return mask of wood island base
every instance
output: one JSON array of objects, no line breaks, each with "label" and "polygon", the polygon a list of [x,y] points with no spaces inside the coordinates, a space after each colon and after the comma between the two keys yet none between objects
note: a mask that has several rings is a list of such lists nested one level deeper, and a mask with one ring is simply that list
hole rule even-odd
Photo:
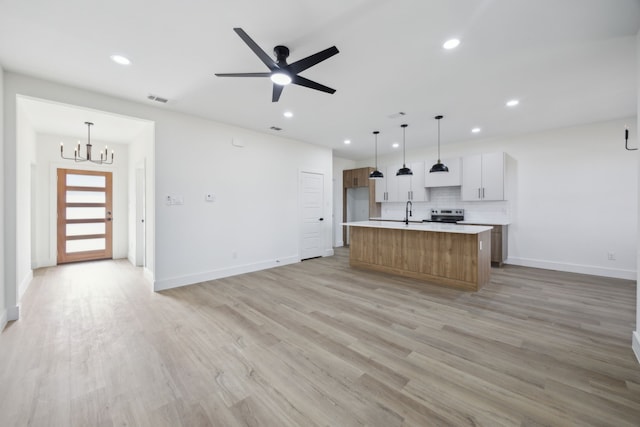
[{"label": "wood island base", "polygon": [[354,267],[378,271],[412,278],[443,286],[469,291],[477,291],[489,281],[491,265],[491,230],[470,234],[411,229],[397,229],[356,226],[350,228],[350,265]]}]

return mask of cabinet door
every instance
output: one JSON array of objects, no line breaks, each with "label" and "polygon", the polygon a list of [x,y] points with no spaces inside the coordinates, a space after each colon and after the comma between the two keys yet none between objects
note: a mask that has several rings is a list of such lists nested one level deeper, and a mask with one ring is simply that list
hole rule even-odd
[{"label": "cabinet door", "polygon": [[387,167],[385,174],[387,189],[387,202],[397,202],[406,201],[406,193],[403,197],[399,193],[398,185],[400,180],[403,177],[396,177],[397,170],[402,166],[396,165]]},{"label": "cabinet door", "polygon": [[371,169],[367,167],[362,168],[356,169],[356,186],[359,187],[368,187],[369,185],[369,176]]},{"label": "cabinet door", "polygon": [[482,200],[504,200],[504,176],[505,166],[504,153],[500,152],[498,153],[482,154]]},{"label": "cabinet door", "polygon": [[[397,184],[397,198],[396,196],[397,201],[405,202],[410,200],[411,184],[411,176],[401,176],[396,176]],[[411,164],[407,164],[408,167],[411,168]]]},{"label": "cabinet door", "polygon": [[429,199],[427,191],[425,187],[425,162],[413,162],[410,166],[413,172],[411,178],[410,201],[428,201]]},{"label": "cabinet door", "polygon": [[343,188],[353,188],[354,186],[354,172],[351,168],[350,170],[344,170],[343,173]]},{"label": "cabinet door", "polygon": [[464,201],[476,201],[481,199],[482,179],[482,155],[474,155],[470,156],[466,156],[462,158],[462,175],[461,198]]},{"label": "cabinet door", "polygon": [[442,163],[448,167],[449,172],[430,173],[429,171],[434,164],[436,163],[437,159],[425,163],[425,187],[431,188],[432,187],[459,186],[462,184],[461,164],[461,160],[458,156],[457,158],[442,159]]}]

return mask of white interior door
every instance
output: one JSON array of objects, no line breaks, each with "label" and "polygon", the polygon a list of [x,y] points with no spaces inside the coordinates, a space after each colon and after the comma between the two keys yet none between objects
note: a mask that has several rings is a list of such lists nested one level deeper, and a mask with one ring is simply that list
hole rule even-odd
[{"label": "white interior door", "polygon": [[323,226],[324,222],[323,212],[324,198],[324,175],[317,173],[301,172],[300,177],[301,241],[300,257],[302,260],[322,256],[324,252]]}]

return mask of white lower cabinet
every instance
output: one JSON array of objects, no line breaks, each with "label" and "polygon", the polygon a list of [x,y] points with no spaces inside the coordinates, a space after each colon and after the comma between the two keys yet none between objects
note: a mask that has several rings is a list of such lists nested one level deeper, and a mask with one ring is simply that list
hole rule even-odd
[{"label": "white lower cabinet", "polygon": [[500,152],[496,153],[482,154],[467,156],[462,158],[462,176],[461,199],[464,201],[496,201],[505,200],[505,153]]}]

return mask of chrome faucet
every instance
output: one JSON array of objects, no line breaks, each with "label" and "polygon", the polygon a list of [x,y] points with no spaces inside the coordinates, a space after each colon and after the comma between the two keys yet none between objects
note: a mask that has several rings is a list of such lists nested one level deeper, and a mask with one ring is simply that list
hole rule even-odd
[{"label": "chrome faucet", "polygon": [[412,203],[411,201],[407,201],[406,203],[405,218],[405,224],[408,225],[409,223],[409,216],[412,216]]}]

